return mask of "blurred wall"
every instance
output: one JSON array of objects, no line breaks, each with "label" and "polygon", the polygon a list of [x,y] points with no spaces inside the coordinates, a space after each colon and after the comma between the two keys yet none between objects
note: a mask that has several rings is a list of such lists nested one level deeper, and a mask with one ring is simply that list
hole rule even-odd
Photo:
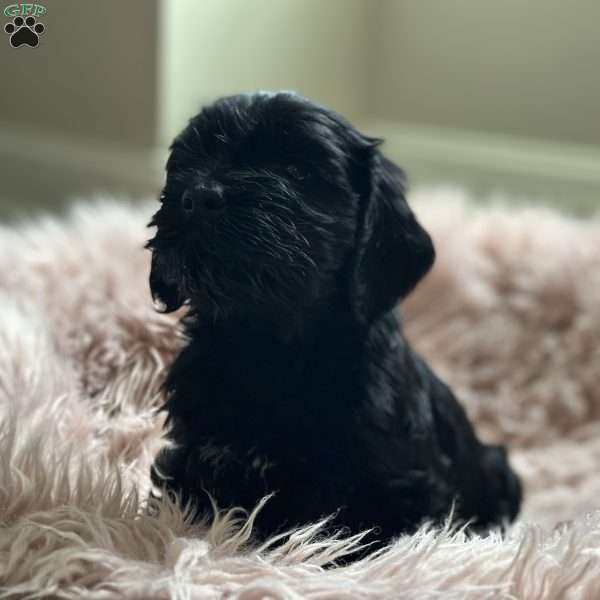
[{"label": "blurred wall", "polygon": [[[153,165],[158,133],[158,0],[41,0],[48,13],[39,18],[46,28],[38,46],[12,48],[4,31],[0,32],[0,66],[3,84],[0,96],[0,219],[31,213],[40,210],[59,210],[75,197],[106,193],[136,196],[155,192],[158,178]],[[2,15],[2,29],[10,19]]]},{"label": "blurred wall", "polygon": [[600,192],[600,3],[596,0],[505,0],[501,3],[477,0],[159,0],[44,0],[49,12],[41,19],[47,26],[38,48],[11,48],[6,35],[0,39],[0,64],[4,83],[0,97],[0,219],[10,213],[61,207],[73,197],[102,192],[135,196],[156,194],[161,184],[167,144],[200,105],[224,94],[261,89],[292,89],[342,111],[365,130],[386,138],[386,152],[405,167],[413,184],[454,182],[483,195],[498,189],[516,196],[554,198],[564,205],[597,205]]},{"label": "blurred wall", "polygon": [[224,94],[261,89],[294,89],[354,116],[366,111],[369,8],[365,0],[136,0],[42,0],[49,12],[41,19],[47,26],[38,48],[10,48],[7,38],[0,39],[0,63],[6,84],[0,97],[0,175],[4,184],[0,196],[0,219],[17,211],[60,208],[76,196],[102,193],[137,195],[157,194],[162,178],[166,146],[200,105]]},{"label": "blurred wall", "polygon": [[600,145],[600,2],[596,0],[505,0],[498,2],[475,0],[377,0],[371,4],[379,29],[372,45],[369,113],[390,120],[542,139]]},{"label": "blurred wall", "polygon": [[[37,48],[11,48],[3,31],[0,41],[0,66],[3,84],[0,96],[0,119],[14,126],[24,125],[27,129],[51,130],[62,135],[98,138],[126,144],[147,146],[156,142],[157,102],[157,60],[158,0],[41,0],[49,12],[38,19],[47,26]],[[12,2],[2,2],[2,8]],[[2,15],[3,23],[10,20]]]},{"label": "blurred wall", "polygon": [[161,139],[167,144],[201,105],[223,95],[258,90],[291,89],[336,108],[352,117],[365,113],[370,92],[367,79],[367,69],[370,47],[370,1],[360,0],[177,0],[161,2],[161,106],[162,110]]}]

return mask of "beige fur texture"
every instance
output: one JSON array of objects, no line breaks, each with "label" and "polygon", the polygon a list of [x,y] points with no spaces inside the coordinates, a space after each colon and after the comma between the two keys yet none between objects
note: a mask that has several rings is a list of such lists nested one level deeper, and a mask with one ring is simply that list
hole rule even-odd
[{"label": "beige fur texture", "polygon": [[461,397],[484,439],[510,443],[513,463],[524,479],[526,499],[521,518],[508,534],[469,539],[463,532],[425,527],[414,536],[402,537],[385,552],[339,568],[323,568],[361,542],[322,537],[317,524],[291,533],[285,544],[252,545],[251,519],[238,511],[225,511],[212,523],[191,525],[184,510],[168,498],[161,500],[157,517],[144,512],[151,460],[162,444],[162,417],[154,415],[165,370],[182,341],[173,317],[156,314],[151,304],[147,284],[149,254],[142,249],[152,204],[134,207],[114,201],[80,204],[65,219],[46,218],[0,231],[0,598],[279,599],[359,599],[600,598],[600,510],[600,454],[600,216],[579,221],[544,209],[472,208],[459,190],[441,189],[416,192],[412,199],[425,226],[432,232],[439,253],[435,268],[402,308],[408,337]]}]

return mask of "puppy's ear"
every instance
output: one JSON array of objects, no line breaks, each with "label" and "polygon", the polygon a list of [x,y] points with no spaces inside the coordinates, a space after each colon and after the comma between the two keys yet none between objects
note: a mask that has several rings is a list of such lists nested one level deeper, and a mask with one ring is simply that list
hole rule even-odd
[{"label": "puppy's ear", "polygon": [[168,274],[158,258],[156,253],[153,253],[152,257],[149,283],[152,297],[155,303],[157,303],[159,312],[170,313],[180,308],[183,304],[185,299],[181,294],[176,281]]},{"label": "puppy's ear", "polygon": [[388,311],[411,291],[432,266],[435,256],[433,244],[429,235],[417,221],[405,198],[404,175],[400,168],[382,155],[374,143],[365,155],[363,150],[362,159],[356,161],[352,183],[361,198],[363,210],[358,235],[352,285],[355,311],[362,320],[369,322]]}]

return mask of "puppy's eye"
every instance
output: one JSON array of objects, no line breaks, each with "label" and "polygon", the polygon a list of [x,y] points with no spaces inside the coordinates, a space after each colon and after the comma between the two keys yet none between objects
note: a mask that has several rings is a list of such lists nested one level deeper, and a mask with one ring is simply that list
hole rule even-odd
[{"label": "puppy's eye", "polygon": [[164,203],[166,199],[166,194],[163,192],[162,192],[159,197],[159,201],[160,203]]},{"label": "puppy's eye", "polygon": [[302,180],[308,177],[308,172],[296,165],[288,165],[286,168],[287,173],[293,177],[293,178],[298,180]]}]

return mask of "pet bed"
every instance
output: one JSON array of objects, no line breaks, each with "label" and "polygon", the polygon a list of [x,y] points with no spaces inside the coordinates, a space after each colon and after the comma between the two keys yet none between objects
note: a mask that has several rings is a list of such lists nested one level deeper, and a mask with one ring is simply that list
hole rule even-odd
[{"label": "pet bed", "polygon": [[462,530],[423,528],[415,535],[402,537],[388,550],[368,559],[334,568],[331,563],[351,550],[360,540],[324,537],[317,525],[293,532],[283,543],[256,548],[252,543],[250,518],[238,511],[225,511],[212,524],[192,525],[179,505],[165,498],[158,516],[144,513],[151,460],[162,444],[162,416],[155,416],[160,382],[182,340],[175,327],[176,316],[155,313],[147,286],[149,255],[143,248],[153,204],[130,206],[116,200],[77,205],[65,219],[45,218],[0,231],[0,598],[145,598],[235,599],[282,598],[347,599],[600,598],[600,438],[600,217],[579,221],[542,208],[472,207],[458,190],[438,189],[413,193],[412,204],[439,249],[435,268],[402,307],[407,335],[439,374],[454,388],[485,441],[508,443],[515,468],[524,479],[525,501],[520,518],[507,534],[470,538]]}]

